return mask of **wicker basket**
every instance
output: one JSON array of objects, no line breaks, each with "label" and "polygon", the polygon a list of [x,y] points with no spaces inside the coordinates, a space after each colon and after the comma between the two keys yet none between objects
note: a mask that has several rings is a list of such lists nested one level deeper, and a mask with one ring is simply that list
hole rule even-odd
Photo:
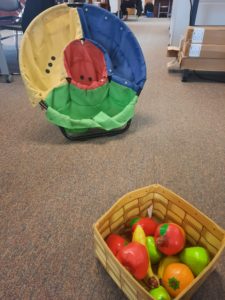
[{"label": "wicker basket", "polygon": [[146,216],[148,208],[153,204],[153,215],[164,222],[173,222],[182,226],[186,233],[187,240],[193,245],[201,245],[207,248],[212,256],[212,259],[208,266],[203,270],[185,290],[174,299],[189,299],[192,295],[214,269],[217,262],[225,246],[225,231],[216,224],[210,219],[189,203],[171,191],[159,185],[155,184],[130,192],[119,199],[94,225],[94,235],[95,253],[109,274],[119,287],[126,295],[130,299],[152,299],[144,285],[143,286],[122,266],[109,249],[104,240],[111,232],[118,232],[125,227],[125,223],[134,216]]}]

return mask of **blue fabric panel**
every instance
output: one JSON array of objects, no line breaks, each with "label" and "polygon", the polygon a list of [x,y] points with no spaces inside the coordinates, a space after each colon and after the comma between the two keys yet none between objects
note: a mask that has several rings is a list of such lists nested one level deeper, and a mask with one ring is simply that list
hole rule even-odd
[{"label": "blue fabric panel", "polygon": [[84,12],[82,8],[79,7],[77,8],[81,24],[82,25],[83,35],[86,38],[91,38],[90,31],[87,24],[85,17]]},{"label": "blue fabric panel", "polygon": [[[108,53],[112,63],[113,69],[112,79],[119,83],[130,87],[137,92],[141,92],[146,79],[146,67],[144,57],[140,46],[137,40],[129,28],[119,18],[105,10],[93,5],[89,5],[87,4],[78,10],[83,10],[83,16],[80,11],[81,21],[84,28],[84,36],[93,40],[105,48]],[[86,21],[85,23],[83,17],[84,17]]]},{"label": "blue fabric panel", "polygon": [[102,51],[104,55],[106,65],[108,76],[112,76],[112,63],[110,58],[105,48],[100,45],[100,44],[93,40],[86,38],[86,40],[90,41],[92,43]]}]

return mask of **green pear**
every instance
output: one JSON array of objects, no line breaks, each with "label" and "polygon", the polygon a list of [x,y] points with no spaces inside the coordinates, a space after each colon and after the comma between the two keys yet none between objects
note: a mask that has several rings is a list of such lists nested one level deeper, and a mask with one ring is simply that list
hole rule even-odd
[{"label": "green pear", "polygon": [[149,293],[154,300],[171,300],[171,298],[167,291],[166,290],[163,286],[159,286],[158,288],[151,289]]},{"label": "green pear", "polygon": [[196,246],[197,247],[188,247],[183,250],[179,255],[181,262],[185,263],[192,271],[195,276],[196,276],[207,266],[210,261],[210,257],[208,252],[204,247],[200,247]]},{"label": "green pear", "polygon": [[150,236],[146,237],[146,245],[150,258],[151,263],[154,264],[158,263],[159,261],[162,257],[162,255],[157,248],[155,242],[154,237]]}]

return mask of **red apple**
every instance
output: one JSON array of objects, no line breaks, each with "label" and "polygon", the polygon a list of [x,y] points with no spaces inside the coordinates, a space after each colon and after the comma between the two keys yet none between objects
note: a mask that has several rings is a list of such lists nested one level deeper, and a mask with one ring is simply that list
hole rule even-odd
[{"label": "red apple", "polygon": [[116,256],[117,252],[127,244],[126,240],[122,237],[120,235],[114,234],[113,233],[111,234],[107,237],[106,242],[108,246],[115,256]]},{"label": "red apple", "polygon": [[146,247],[141,244],[137,242],[132,242],[127,245],[118,251],[117,255],[116,256],[117,258],[121,263],[136,279],[140,280],[144,278],[147,274],[149,263],[149,259]]}]

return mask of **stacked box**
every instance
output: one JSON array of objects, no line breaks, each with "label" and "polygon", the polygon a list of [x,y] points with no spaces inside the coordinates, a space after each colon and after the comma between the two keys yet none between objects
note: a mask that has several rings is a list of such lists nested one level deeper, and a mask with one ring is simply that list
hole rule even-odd
[{"label": "stacked box", "polygon": [[187,69],[204,71],[208,71],[225,72],[225,26],[190,26],[188,28],[179,53],[179,60],[181,69]]},{"label": "stacked box", "polygon": [[225,45],[225,26],[189,26],[186,33],[185,41],[189,41],[196,44],[196,43],[205,44]]},{"label": "stacked box", "polygon": [[129,15],[136,15],[136,9],[134,8],[127,8],[128,14]]}]

